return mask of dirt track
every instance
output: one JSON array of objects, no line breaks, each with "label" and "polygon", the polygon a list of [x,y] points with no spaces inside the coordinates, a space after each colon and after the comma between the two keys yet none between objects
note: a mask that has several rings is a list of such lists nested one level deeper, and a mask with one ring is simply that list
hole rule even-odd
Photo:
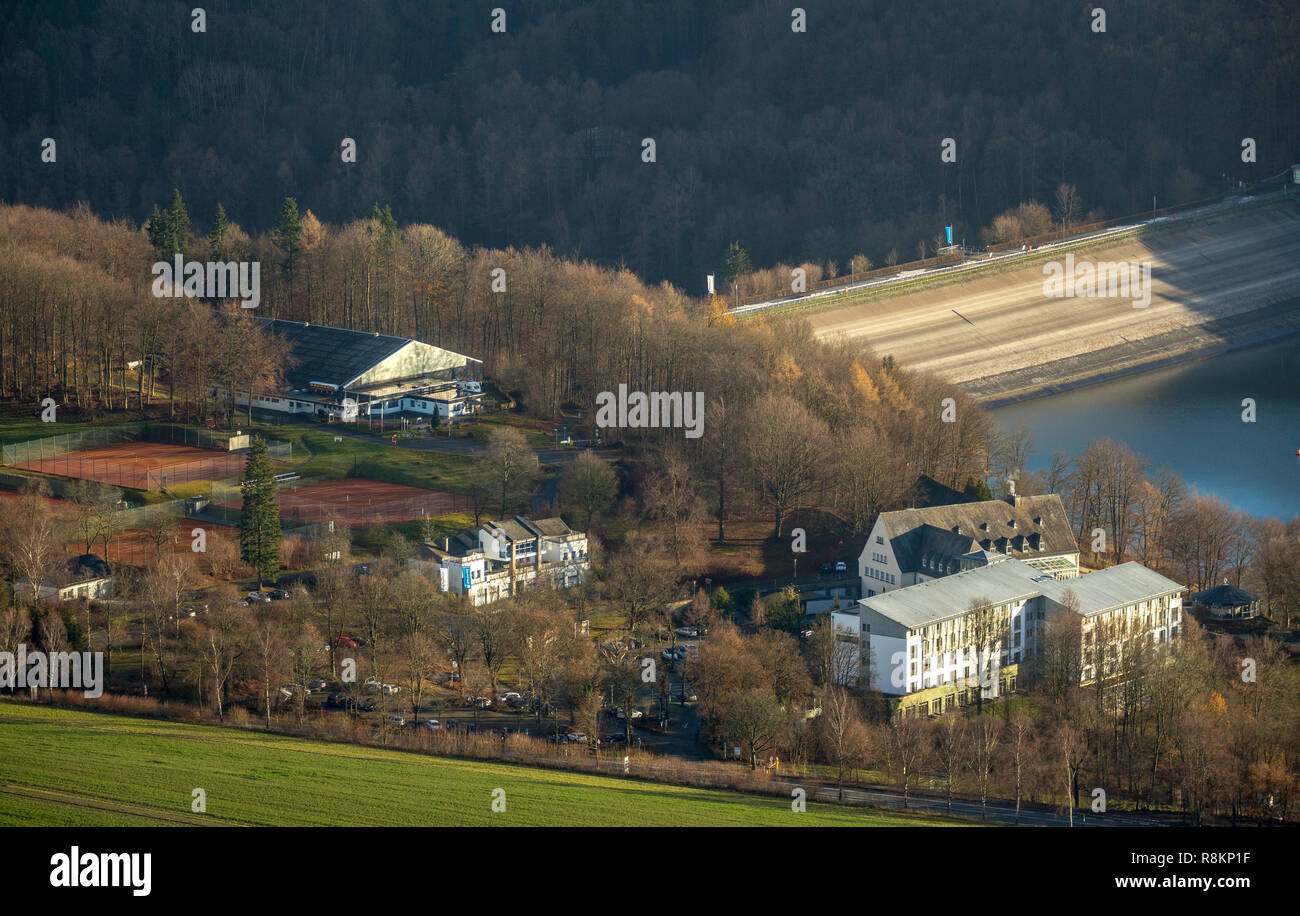
[{"label": "dirt track", "polygon": [[1045,298],[1043,262],[980,278],[813,314],[808,318],[818,336],[846,335],[864,342],[879,355],[891,354],[906,368],[933,371],[985,400],[1003,401],[1169,362],[1194,353],[1300,332],[1300,203],[1295,200],[1183,227],[1170,222],[1168,229],[1075,255],[1075,261],[1151,262],[1153,290],[1148,308],[1134,308],[1132,298]]}]

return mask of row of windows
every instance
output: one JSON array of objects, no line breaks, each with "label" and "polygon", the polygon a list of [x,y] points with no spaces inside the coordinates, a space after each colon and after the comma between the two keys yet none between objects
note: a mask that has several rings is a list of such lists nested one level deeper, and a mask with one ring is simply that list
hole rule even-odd
[{"label": "row of windows", "polygon": [[[947,671],[939,674],[937,680],[931,677],[932,683],[926,686],[933,686],[946,684],[951,675],[953,683],[957,683],[964,677],[973,677],[977,674],[974,662],[969,662],[960,666],[950,675]],[[1004,649],[999,652],[999,664],[1004,667],[1010,664],[1019,664],[1022,654],[1018,651],[1009,652]],[[914,679],[918,676],[916,661],[911,661],[908,674]],[[933,667],[928,660],[921,673],[925,675],[931,675]]]},{"label": "row of windows", "polygon": [[895,583],[895,578],[894,574],[885,572],[878,571],[871,567],[865,567],[865,572],[866,576],[883,581],[891,585]]},{"label": "row of windows", "polygon": [[[931,715],[940,715],[944,711],[952,708],[956,705],[967,706],[975,702],[975,688],[964,688],[958,692],[920,704],[914,708],[923,714],[927,712]],[[1016,691],[1017,677],[1013,675],[999,680],[1002,694]]]}]

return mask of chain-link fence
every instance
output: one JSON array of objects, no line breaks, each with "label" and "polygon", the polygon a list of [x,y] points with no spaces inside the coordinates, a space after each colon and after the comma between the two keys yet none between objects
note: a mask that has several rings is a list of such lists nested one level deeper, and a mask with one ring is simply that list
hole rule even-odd
[{"label": "chain-link fence", "polygon": [[[51,435],[2,446],[2,460],[4,465],[15,465],[42,460],[70,453],[92,450],[134,441],[164,443],[221,451],[242,451],[249,445],[249,434],[215,430],[170,423],[154,423],[142,421]],[[287,461],[292,459],[292,443],[267,438],[268,451],[273,460]]]},{"label": "chain-link fence", "polygon": [[[4,464],[53,476],[86,479],[126,488],[153,490],[197,481],[237,476],[243,471],[250,438],[247,434],[222,432],[173,424],[138,423],[70,432],[3,446]],[[292,457],[292,443],[268,439],[268,453],[273,461],[289,461]],[[203,457],[189,457],[158,449],[162,444],[179,448],[206,449],[220,453]],[[172,456],[186,459],[172,461]]]},{"label": "chain-link fence", "polygon": [[85,451],[138,440],[144,424],[129,424],[113,427],[101,427],[49,436],[3,446],[3,464],[8,465],[18,465],[40,461],[73,452]]},{"label": "chain-link fence", "polygon": [[241,472],[246,460],[243,455],[232,453],[157,466],[149,466],[150,458],[124,454],[117,457],[77,457],[73,452],[17,463],[17,467],[55,476],[84,479],[119,487],[143,490],[156,490],[189,482],[235,476]]}]

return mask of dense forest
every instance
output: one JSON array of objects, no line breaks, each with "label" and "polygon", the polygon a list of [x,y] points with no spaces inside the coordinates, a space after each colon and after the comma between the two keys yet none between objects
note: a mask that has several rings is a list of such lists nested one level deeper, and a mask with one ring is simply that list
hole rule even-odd
[{"label": "dense forest", "polygon": [[[215,0],[205,4],[205,32],[192,30],[191,6],[127,0],[112,4],[52,0],[0,12],[0,199],[62,209],[85,200],[99,215],[144,223],[152,206],[180,187],[203,232],[218,202],[253,235],[274,226],[284,197],[296,197],[326,222],[345,224],[387,204],[400,223],[429,223],[474,247],[540,247],[702,292],[704,274],[724,271],[728,244],[739,240],[757,266],[808,261],[845,267],[859,254],[883,264],[893,251],[906,261],[950,226],[972,243],[997,214],[1032,199],[1049,205],[1058,185],[1077,187],[1083,212],[1115,216],[1189,200],[1279,172],[1300,156],[1300,103],[1296,94],[1300,24],[1290,0],[1225,5],[1213,0],[1139,0],[1107,8],[1106,32],[1093,32],[1092,5],[1036,2],[929,4],[834,0],[806,5],[806,32],[792,30],[792,5],[760,0],[737,5],[676,0],[508,4],[504,32],[493,32],[491,6],[414,2],[261,4]],[[1258,162],[1242,163],[1241,142],[1257,140]],[[956,161],[940,162],[940,143],[956,140]],[[356,140],[356,163],[342,162],[340,143]],[[56,140],[56,162],[42,162],[42,140]],[[655,162],[642,161],[646,137],[655,139]]]}]

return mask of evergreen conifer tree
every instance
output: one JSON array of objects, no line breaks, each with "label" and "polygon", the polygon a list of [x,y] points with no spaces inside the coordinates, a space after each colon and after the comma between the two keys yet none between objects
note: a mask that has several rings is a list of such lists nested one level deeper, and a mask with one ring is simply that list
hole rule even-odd
[{"label": "evergreen conifer tree", "polygon": [[254,437],[248,458],[241,487],[243,506],[239,529],[241,558],[256,570],[259,590],[265,579],[273,579],[279,568],[279,546],[281,534],[277,496],[277,486],[266,443],[261,437]]}]

